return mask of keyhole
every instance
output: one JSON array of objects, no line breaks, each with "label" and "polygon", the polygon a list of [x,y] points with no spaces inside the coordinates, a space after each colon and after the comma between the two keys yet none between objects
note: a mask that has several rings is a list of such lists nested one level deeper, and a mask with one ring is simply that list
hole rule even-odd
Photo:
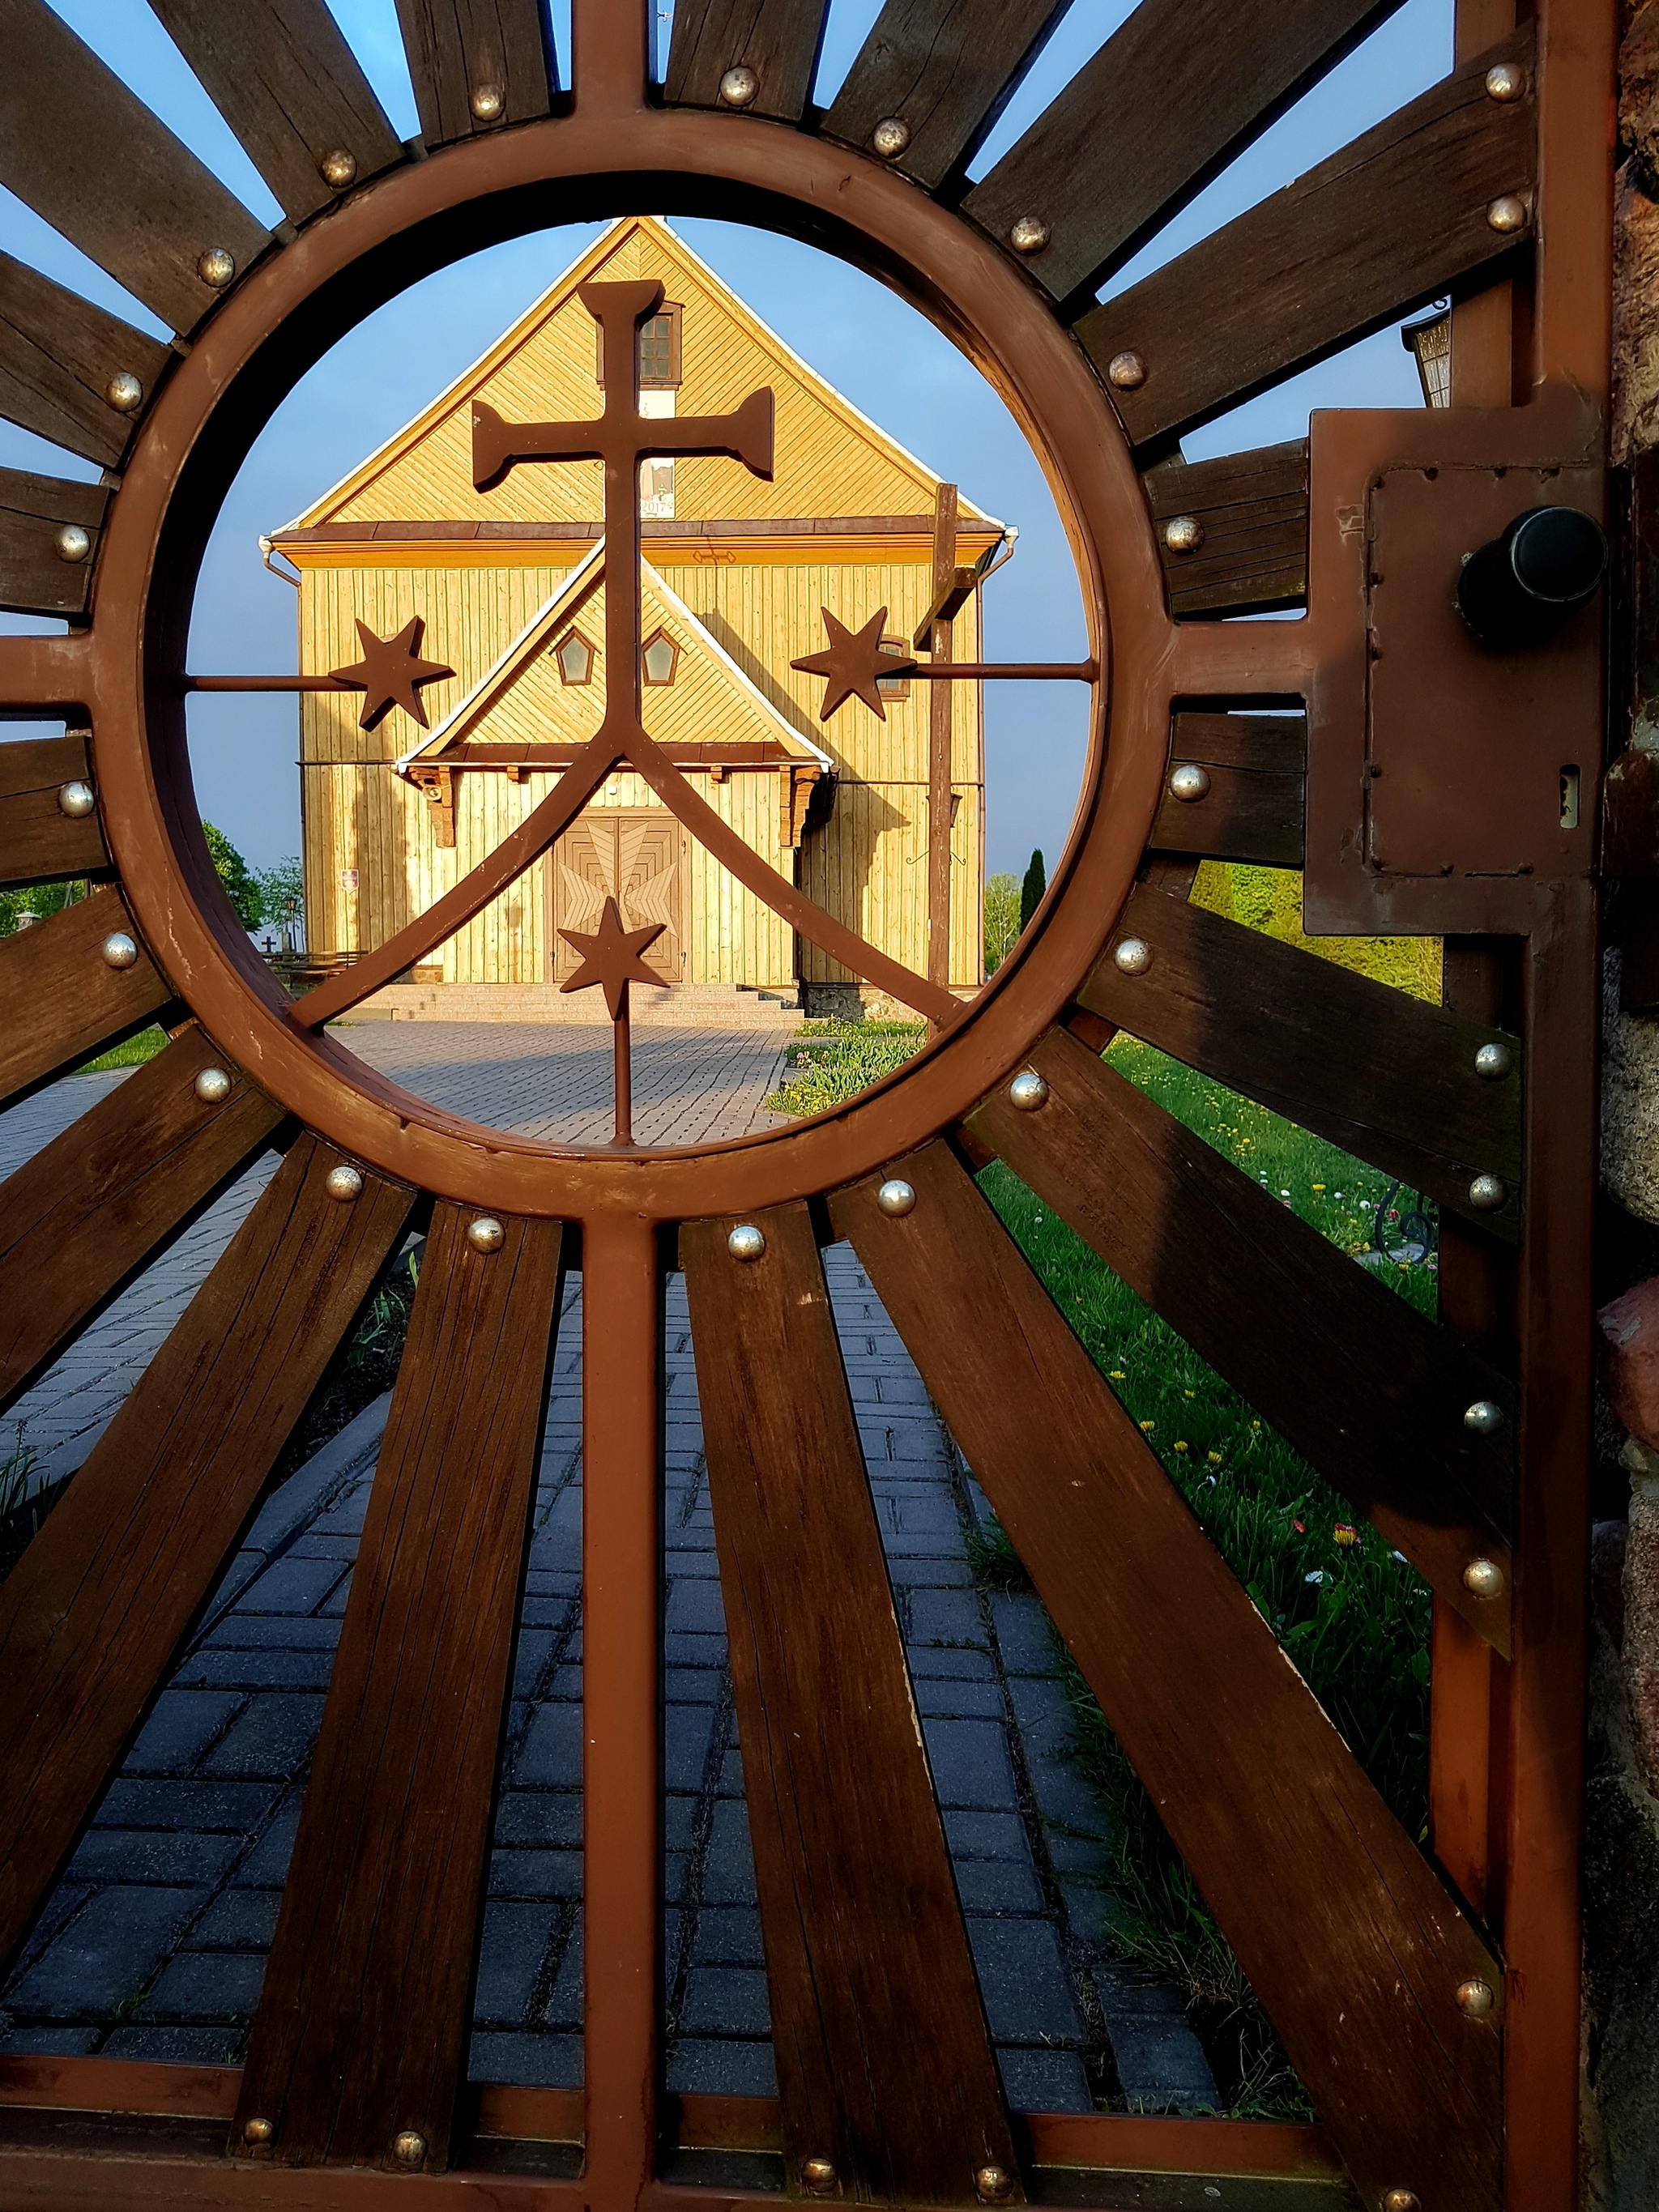
[{"label": "keyhole", "polygon": [[1580,773],[1577,766],[1567,766],[1561,769],[1559,782],[1560,806],[1560,827],[1565,830],[1576,830],[1579,823],[1580,799]]}]

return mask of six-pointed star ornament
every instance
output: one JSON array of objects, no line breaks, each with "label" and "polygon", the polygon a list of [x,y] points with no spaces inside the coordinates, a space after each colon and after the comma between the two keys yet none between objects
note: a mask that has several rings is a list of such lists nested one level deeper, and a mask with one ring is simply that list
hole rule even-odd
[{"label": "six-pointed star ornament", "polygon": [[583,965],[559,987],[563,993],[602,985],[612,1021],[621,1019],[629,981],[639,981],[654,988],[662,986],[663,977],[646,965],[641,955],[664,931],[665,925],[659,922],[634,931],[625,930],[616,897],[606,896],[598,931],[590,935],[561,928],[559,935],[582,956]]},{"label": "six-pointed star ornament", "polygon": [[446,665],[418,658],[424,619],[417,615],[391,639],[381,639],[360,618],[356,624],[364,656],[362,661],[329,672],[333,680],[363,686],[365,693],[359,726],[366,730],[374,726],[393,705],[399,706],[423,728],[428,721],[418,694],[420,687],[453,675],[453,670]]},{"label": "six-pointed star ornament", "polygon": [[883,652],[881,643],[888,611],[884,605],[856,633],[846,628],[826,607],[821,610],[831,643],[824,652],[793,660],[790,666],[801,672],[823,676],[828,680],[820,719],[826,721],[848,696],[856,696],[870,706],[882,720],[887,719],[878,680],[911,672],[916,665],[912,659]]}]

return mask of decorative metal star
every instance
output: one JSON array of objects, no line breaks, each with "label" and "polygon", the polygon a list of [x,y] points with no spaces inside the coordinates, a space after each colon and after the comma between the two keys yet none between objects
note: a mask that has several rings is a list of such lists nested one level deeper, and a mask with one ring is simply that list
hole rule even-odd
[{"label": "decorative metal star", "polygon": [[598,931],[592,935],[561,929],[558,934],[582,956],[583,965],[559,987],[562,992],[572,992],[600,984],[603,988],[612,1021],[621,1018],[627,984],[633,980],[659,988],[664,979],[646,965],[640,955],[664,932],[666,925],[659,922],[633,931],[625,930],[616,897],[606,896]]},{"label": "decorative metal star", "polygon": [[820,719],[826,721],[848,696],[858,696],[884,721],[885,713],[878,680],[906,673],[917,665],[910,659],[893,656],[880,648],[888,610],[884,605],[863,628],[855,632],[849,630],[826,608],[821,610],[830,641],[826,651],[791,661],[794,669],[827,678],[827,686]]},{"label": "decorative metal star", "polygon": [[428,719],[418,693],[420,687],[454,675],[450,666],[417,657],[423,629],[423,617],[416,615],[393,638],[381,639],[360,618],[356,624],[364,656],[362,661],[329,672],[331,678],[343,683],[362,685],[366,692],[359,725],[366,730],[373,727],[394,705],[401,707],[421,727],[428,727]]}]

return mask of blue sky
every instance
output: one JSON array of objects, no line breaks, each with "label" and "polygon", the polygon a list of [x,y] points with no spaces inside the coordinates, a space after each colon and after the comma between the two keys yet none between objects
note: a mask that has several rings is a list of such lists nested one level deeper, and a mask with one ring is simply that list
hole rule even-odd
[{"label": "blue sky", "polygon": [[[872,280],[792,241],[699,220],[676,225],[723,277],[823,374],[936,471],[1021,532],[1018,557],[986,592],[987,653],[1020,658],[1073,658],[1084,647],[1080,603],[1068,552],[1040,471],[1018,430],[987,385],[932,326]],[[495,247],[425,281],[362,324],[295,390],[251,455],[220,517],[198,595],[191,665],[202,672],[283,672],[297,665],[295,593],[262,568],[257,536],[289,519],[415,414],[531,303],[594,233],[572,227]],[[1411,1],[1212,185],[1109,286],[1120,290],[1323,158],[1444,74],[1451,62],[1451,0]],[[1082,700],[1056,686],[988,686],[988,867],[1022,869],[1034,844],[1055,855],[1070,820],[1082,758]],[[298,849],[297,715],[291,699],[195,699],[191,744],[200,806],[258,866]],[[281,211],[143,0],[52,0],[60,14],[260,218],[274,222]],[[1190,459],[1304,435],[1311,406],[1413,406],[1421,398],[1411,360],[1390,329],[1188,439]],[[1131,9],[1129,0],[1075,0],[974,167],[982,174]],[[158,334],[149,313],[19,202],[0,189],[0,246]],[[395,127],[404,137],[418,127],[392,0],[329,0]],[[816,97],[830,99],[879,10],[879,0],[833,0]],[[84,477],[96,471],[27,433],[0,422],[0,464]],[[568,54],[568,0],[554,0],[555,34]],[[670,9],[659,0],[659,33],[666,36]],[[0,616],[7,629],[40,625]]]}]

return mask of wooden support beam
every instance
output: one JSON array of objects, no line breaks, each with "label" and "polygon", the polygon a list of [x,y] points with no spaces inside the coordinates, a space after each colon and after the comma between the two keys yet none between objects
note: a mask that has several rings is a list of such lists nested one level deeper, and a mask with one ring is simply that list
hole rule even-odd
[{"label": "wooden support beam", "polygon": [[851,1239],[926,1382],[1266,2010],[1367,2203],[1397,2188],[1466,2212],[1498,2212],[1502,2201],[1500,2015],[1465,2018],[1455,1994],[1470,1978],[1503,1990],[1498,1965],[1379,1796],[948,1146],[939,1140],[892,1166],[917,1192],[912,1212],[892,1218],[877,1206],[880,1175],[831,1197],[835,1232]]},{"label": "wooden support beam", "polygon": [[[0,608],[7,611],[76,618],[86,613],[97,544],[110,494],[106,487],[0,468]],[[86,532],[89,550],[78,554],[64,532],[75,529]]]},{"label": "wooden support beam", "polygon": [[[168,347],[6,254],[0,253],[0,414],[46,439],[110,469],[119,464],[141,410],[171,356]],[[118,378],[135,378],[144,397],[137,409],[117,408],[108,396]]]},{"label": "wooden support beam", "polygon": [[[1352,1152],[1500,1237],[1514,1242],[1521,1215],[1522,1051],[1517,1038],[1477,1024],[1145,885],[1133,892],[1113,941],[1137,936],[1152,955],[1143,973],[1125,974],[1109,953],[1079,995],[1084,1007]],[[1503,1206],[1487,1211],[1473,1205],[1469,1186],[1478,1174],[1498,1175],[1510,1193]],[[1478,1073],[1474,1057],[1487,1044],[1500,1048],[1509,1072],[1489,1078]]]},{"label": "wooden support beam", "polygon": [[[808,1206],[798,1203],[758,1216],[765,1250],[745,1263],[726,1249],[732,1221],[691,1223],[680,1231],[766,1955],[791,2194],[809,2158],[830,2160],[842,2200],[907,2204],[973,2203],[975,2174],[988,2165],[1018,2172],[915,1706],[832,1310]],[[928,2094],[916,2094],[915,2056],[928,2053]]]},{"label": "wooden support beam", "polygon": [[341,1157],[302,1134],[0,1590],[0,1663],[11,1692],[0,1704],[0,1966],[11,1959],[240,1539],[282,1450],[407,1223],[415,1194],[369,1175],[353,1205],[330,1197],[325,1180]]},{"label": "wooden support beam", "polygon": [[[446,2167],[470,2024],[469,2002],[565,1246],[559,1223],[507,1219],[499,1249],[473,1245],[474,1212],[445,1203],[435,1207],[240,2090],[233,2150],[287,2166],[368,2164],[393,2172]],[[272,2122],[273,2141],[249,2145],[246,2124],[258,2117]],[[398,2155],[398,2137],[418,2136],[418,2154]]]},{"label": "wooden support beam", "polygon": [[433,147],[482,134],[507,124],[536,119],[549,113],[557,76],[546,0],[397,0],[398,13],[425,143]]},{"label": "wooden support beam", "polygon": [[146,1025],[173,1000],[171,988],[139,945],[137,960],[127,969],[110,966],[102,947],[112,935],[128,935],[137,944],[136,930],[118,890],[106,887],[33,927],[0,939],[0,1105],[15,1101]]},{"label": "wooden support beam", "polygon": [[[970,1128],[1333,1485],[1501,1652],[1508,1648],[1509,1532],[1513,1528],[1514,1400],[1510,1384],[1449,1334],[1435,1327],[1073,1037],[1055,1031],[1030,1059],[1051,1088],[1039,1113],[1019,1112],[1001,1086],[969,1118]],[[1492,1560],[1504,1580],[1498,1597],[1476,1599],[1462,1578],[1474,1559]],[[1470,1431],[1465,1413],[1480,1401],[1499,1407],[1504,1425],[1492,1437]]]},{"label": "wooden support beam", "polygon": [[65,812],[60,796],[71,783],[90,783],[87,732],[74,731],[59,738],[14,741],[0,744],[0,889],[97,875],[111,867],[96,810],[80,817]]},{"label": "wooden support beam", "polygon": [[[933,684],[929,696],[928,872],[927,882],[927,974],[931,982],[948,990],[950,977],[951,784],[954,717],[954,686],[946,681]],[[933,598],[928,638],[933,665],[944,665],[953,659],[952,618],[974,586],[974,572],[958,568],[956,558],[958,492],[955,483],[941,483],[937,489],[933,540]]]},{"label": "wooden support beam", "polygon": [[827,21],[829,0],[680,0],[676,8],[664,91],[669,104],[710,107],[723,105],[720,87],[726,71],[741,67],[753,73],[757,88],[742,112],[780,121],[799,123],[807,107]]},{"label": "wooden support beam", "polygon": [[0,76],[0,181],[178,332],[190,332],[222,295],[200,271],[204,255],[223,250],[245,271],[270,242],[264,228],[43,0],[0,0],[0,47],[6,58]]},{"label": "wooden support beam", "polygon": [[337,189],[321,174],[324,159],[344,153],[355,166],[353,181],[362,181],[404,157],[401,144],[325,0],[240,0],[229,9],[216,0],[150,0],[151,6],[292,221],[301,222],[332,203]]},{"label": "wooden support beam", "polygon": [[[1175,714],[1170,770],[1148,844],[1156,852],[1300,870],[1305,848],[1306,719],[1299,714],[1273,716],[1181,712]],[[1204,769],[1202,789],[1176,780],[1182,767]]]},{"label": "wooden support beam", "polygon": [[[1082,315],[1074,333],[1104,375],[1114,360],[1133,354],[1142,365],[1143,381],[1111,387],[1129,436],[1138,445],[1173,436],[1222,413],[1449,289],[1465,287],[1531,240],[1531,231],[1494,228],[1487,209],[1507,196],[1529,205],[1537,162],[1530,28],[1498,45],[1312,171],[1126,291]],[[1486,91],[1487,70],[1501,60],[1521,64],[1527,88],[1518,99],[1496,101]]]},{"label": "wooden support beam", "polygon": [[[1304,440],[1195,464],[1171,459],[1146,471],[1143,479],[1156,530],[1172,612],[1178,619],[1285,611],[1306,604],[1308,551],[1308,445]],[[1177,518],[1196,520],[1202,538],[1191,550],[1178,550],[1169,543],[1168,526]],[[1186,544],[1191,532],[1178,533],[1178,544]]]}]

